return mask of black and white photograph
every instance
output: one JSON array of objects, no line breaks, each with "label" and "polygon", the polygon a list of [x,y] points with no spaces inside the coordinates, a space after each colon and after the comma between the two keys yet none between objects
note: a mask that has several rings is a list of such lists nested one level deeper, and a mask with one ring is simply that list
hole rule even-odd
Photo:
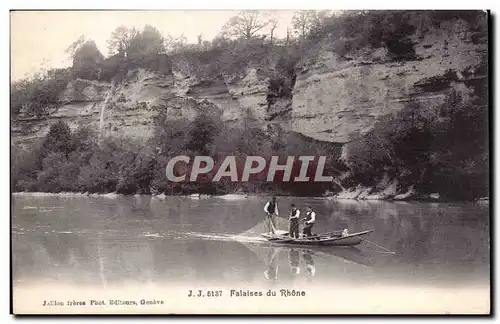
[{"label": "black and white photograph", "polygon": [[86,314],[142,315],[491,315],[491,163],[490,38],[491,14],[488,10],[314,9],[303,10],[205,10],[10,10],[10,196],[11,312],[16,315]]}]

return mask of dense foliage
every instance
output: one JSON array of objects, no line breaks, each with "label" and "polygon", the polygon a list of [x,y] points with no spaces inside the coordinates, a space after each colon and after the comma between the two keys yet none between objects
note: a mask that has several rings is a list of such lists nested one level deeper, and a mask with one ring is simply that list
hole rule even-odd
[{"label": "dense foliage", "polygon": [[[305,195],[320,194],[329,188],[329,184],[308,184],[292,186],[277,182],[270,184],[265,181],[265,172],[248,183],[226,181],[220,182],[205,181],[174,183],[166,180],[165,167],[170,158],[180,155],[194,156],[199,155],[207,155],[213,157],[219,165],[227,155],[235,155],[238,160],[238,170],[241,171],[246,156],[259,155],[269,159],[275,155],[285,158],[290,155],[325,155],[329,161],[334,161],[339,153],[339,148],[336,144],[308,141],[296,134],[271,134],[255,128],[249,127],[250,121],[245,119],[242,129],[227,129],[223,122],[203,111],[194,121],[181,120],[171,121],[159,115],[156,120],[156,135],[147,143],[141,143],[125,138],[98,138],[97,133],[86,127],[80,127],[72,132],[64,122],[60,121],[52,125],[46,136],[31,150],[21,150],[13,146],[11,156],[14,167],[12,171],[12,185],[14,191],[81,192],[97,193],[116,192],[126,194],[139,193],[143,194],[156,193],[178,194],[199,193],[220,194],[240,191],[249,192],[279,192],[283,194],[296,194]],[[324,175],[333,174],[334,170],[326,168]],[[279,160],[283,165],[286,160]],[[276,178],[281,178],[278,171]]]}]

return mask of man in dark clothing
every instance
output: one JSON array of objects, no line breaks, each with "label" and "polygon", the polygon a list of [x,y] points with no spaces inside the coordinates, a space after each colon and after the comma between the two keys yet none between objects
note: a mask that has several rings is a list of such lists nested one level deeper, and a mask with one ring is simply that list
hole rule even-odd
[{"label": "man in dark clothing", "polygon": [[316,213],[314,212],[310,206],[308,206],[306,210],[306,218],[302,220],[305,222],[305,225],[303,229],[303,233],[304,237],[312,236],[312,228],[315,222]]},{"label": "man in dark clothing", "polygon": [[276,197],[273,197],[272,200],[267,202],[264,208],[265,213],[266,213],[269,225],[270,232],[274,234],[277,228],[276,227],[275,221],[274,219],[274,215],[279,216],[277,203],[276,201]]},{"label": "man in dark clothing", "polygon": [[291,209],[289,221],[289,236],[292,238],[299,238],[299,220],[300,210],[297,209],[294,204],[291,204]]}]

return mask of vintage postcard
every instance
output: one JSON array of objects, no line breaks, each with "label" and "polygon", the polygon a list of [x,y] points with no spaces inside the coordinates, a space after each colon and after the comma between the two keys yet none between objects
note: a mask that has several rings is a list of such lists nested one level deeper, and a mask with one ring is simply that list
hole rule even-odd
[{"label": "vintage postcard", "polygon": [[10,109],[12,304],[13,314],[487,314],[491,312],[490,250],[489,12],[482,10],[268,10],[218,11],[214,10],[98,11],[15,11],[10,11],[11,47]]}]

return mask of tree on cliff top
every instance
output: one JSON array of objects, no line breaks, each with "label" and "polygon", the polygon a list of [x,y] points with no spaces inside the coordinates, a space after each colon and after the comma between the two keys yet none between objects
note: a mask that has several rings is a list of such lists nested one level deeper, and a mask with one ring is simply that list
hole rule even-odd
[{"label": "tree on cliff top", "polygon": [[67,52],[70,52],[70,54],[73,59],[72,73],[75,77],[79,78],[92,80],[97,78],[97,64],[101,62],[104,58],[104,57],[97,47],[93,40],[85,40],[83,36],[82,36],[68,48]]},{"label": "tree on cliff top", "polygon": [[131,39],[130,43],[129,52],[128,54],[133,55],[138,55],[140,56],[161,54],[165,53],[164,39],[162,35],[159,30],[152,26],[146,25],[142,32],[136,34],[136,36]]},{"label": "tree on cliff top", "polygon": [[301,10],[294,13],[292,20],[292,25],[295,30],[295,32],[299,34],[299,37],[303,38],[307,37],[309,33],[316,25],[321,24],[324,19],[328,16],[328,12],[326,11],[305,10]]},{"label": "tree on cliff top", "polygon": [[135,28],[128,28],[122,25],[116,28],[112,33],[110,39],[107,41],[109,53],[111,55],[119,54],[120,56],[124,56],[129,54],[130,46],[133,39],[137,36],[138,32]]},{"label": "tree on cliff top", "polygon": [[269,19],[269,24],[270,28],[269,33],[270,31],[270,43],[273,44],[274,36],[274,32],[278,26],[279,24],[279,17],[275,14],[277,13],[272,13]]},{"label": "tree on cliff top", "polygon": [[254,10],[247,11],[242,11],[235,16],[230,19],[223,27],[223,29],[227,34],[236,38],[250,39],[255,36],[257,32],[258,32],[264,28],[270,23],[268,19],[266,19],[260,11]]},{"label": "tree on cliff top", "polygon": [[188,42],[187,37],[183,34],[177,37],[173,37],[172,35],[168,34],[164,37],[164,43],[165,51],[168,53],[180,53],[184,51],[187,51],[191,49],[196,46],[192,44],[188,44]]}]

